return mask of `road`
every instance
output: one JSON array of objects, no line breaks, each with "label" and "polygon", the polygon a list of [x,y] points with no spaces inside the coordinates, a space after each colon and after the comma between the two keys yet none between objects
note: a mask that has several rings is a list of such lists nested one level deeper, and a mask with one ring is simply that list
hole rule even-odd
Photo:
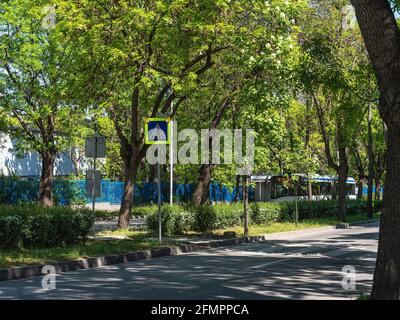
[{"label": "road", "polygon": [[[265,242],[210,249],[196,252],[92,269],[70,272],[57,275],[56,290],[42,290],[41,283],[42,277],[10,281],[0,283],[0,299],[180,299],[355,299],[360,292],[370,289],[376,256],[378,233],[378,223],[374,222],[366,225],[354,226],[349,229],[337,229],[327,228],[270,235]],[[349,264],[355,267],[357,274],[356,291],[347,291],[342,288],[342,267]]]}]

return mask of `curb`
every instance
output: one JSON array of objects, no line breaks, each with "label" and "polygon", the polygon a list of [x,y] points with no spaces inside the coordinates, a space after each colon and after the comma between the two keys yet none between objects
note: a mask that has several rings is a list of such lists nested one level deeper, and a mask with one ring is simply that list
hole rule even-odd
[{"label": "curb", "polygon": [[[211,241],[209,243],[197,244],[190,244],[139,251],[107,256],[92,257],[90,258],[77,260],[56,262],[47,264],[55,267],[56,273],[60,273],[85,269],[97,268],[103,266],[112,265],[161,257],[177,255],[211,248],[248,243],[265,240],[265,236],[261,236],[259,237],[245,237],[232,239]],[[42,270],[45,264],[40,265],[25,266],[0,269],[0,282],[4,281],[15,280],[43,275]]]},{"label": "curb", "polygon": [[[126,253],[114,255],[94,257],[77,260],[56,262],[52,263],[50,262],[47,264],[55,267],[56,273],[60,273],[85,269],[97,268],[103,266],[119,264],[130,262],[167,256],[179,255],[181,254],[212,248],[235,245],[246,243],[260,242],[267,240],[267,235],[261,236],[243,237],[237,238],[211,241],[207,243],[195,244],[190,244],[160,248]],[[15,280],[43,275],[42,268],[46,265],[41,265],[25,266],[0,269],[0,282],[4,281]],[[362,225],[378,222],[380,220],[375,219],[373,220],[363,221],[351,224],[351,226]]]},{"label": "curb", "polygon": [[365,225],[374,223],[379,222],[380,222],[380,219],[369,219],[371,220],[367,220],[351,223],[350,226],[352,226]]}]

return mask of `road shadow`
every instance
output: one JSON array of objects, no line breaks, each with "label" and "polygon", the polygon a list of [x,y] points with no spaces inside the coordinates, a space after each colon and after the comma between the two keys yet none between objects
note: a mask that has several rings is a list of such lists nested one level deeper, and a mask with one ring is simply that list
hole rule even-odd
[{"label": "road shadow", "polygon": [[[342,234],[333,236],[326,240],[270,240],[260,243],[247,244],[195,252],[177,256],[166,257],[131,263],[61,274],[57,276],[57,290],[47,291],[41,288],[41,277],[0,283],[0,299],[7,299],[147,299],[253,299],[351,299],[370,288],[376,255],[376,232],[372,228],[370,232],[360,232],[356,234]],[[343,289],[342,284],[343,277],[342,268],[347,265],[355,266],[357,274],[356,290],[351,292]]]}]

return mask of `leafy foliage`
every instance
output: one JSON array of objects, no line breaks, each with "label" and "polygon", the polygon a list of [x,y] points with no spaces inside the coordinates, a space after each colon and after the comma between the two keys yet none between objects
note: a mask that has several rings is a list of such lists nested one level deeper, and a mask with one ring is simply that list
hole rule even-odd
[{"label": "leafy foliage", "polygon": [[[243,222],[243,204],[239,203],[237,204],[219,204],[211,206],[187,207],[189,206],[169,205],[163,206],[161,211],[163,227],[163,233],[169,235],[173,234],[177,235],[193,231],[204,233],[219,229],[241,226]],[[253,203],[250,207],[249,214],[252,225],[267,225],[276,222],[293,222],[295,214],[295,203],[290,202],[288,203]],[[299,220],[320,218],[327,217],[335,217],[337,214],[338,206],[336,201],[328,200],[330,201],[298,201]],[[362,200],[348,200],[346,204],[349,215],[353,215],[366,214],[366,203]],[[146,208],[153,211],[146,218],[149,230],[156,232],[158,229],[158,220],[157,209],[155,206]],[[379,211],[378,205],[375,210]]]},{"label": "leafy foliage", "polygon": [[2,247],[9,248],[20,246],[25,247],[33,247],[37,248],[63,246],[73,244],[84,241],[92,227],[96,216],[89,210],[83,209],[74,210],[63,207],[46,208],[37,206],[24,206],[1,206],[0,223],[0,242]]}]

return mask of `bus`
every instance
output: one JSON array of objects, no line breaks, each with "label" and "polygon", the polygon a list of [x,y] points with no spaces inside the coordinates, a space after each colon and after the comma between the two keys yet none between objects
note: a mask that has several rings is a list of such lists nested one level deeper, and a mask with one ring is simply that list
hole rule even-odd
[{"label": "bus", "polygon": [[[309,200],[307,190],[308,179],[306,175],[297,174],[295,175],[262,175],[252,176],[251,180],[255,185],[255,202],[288,202],[297,200]],[[329,200],[332,199],[332,194],[337,191],[337,177],[315,175],[311,177],[311,186],[312,192],[311,201]],[[349,176],[346,182],[346,195],[348,199],[356,199],[357,195],[357,187],[355,179]]]}]

